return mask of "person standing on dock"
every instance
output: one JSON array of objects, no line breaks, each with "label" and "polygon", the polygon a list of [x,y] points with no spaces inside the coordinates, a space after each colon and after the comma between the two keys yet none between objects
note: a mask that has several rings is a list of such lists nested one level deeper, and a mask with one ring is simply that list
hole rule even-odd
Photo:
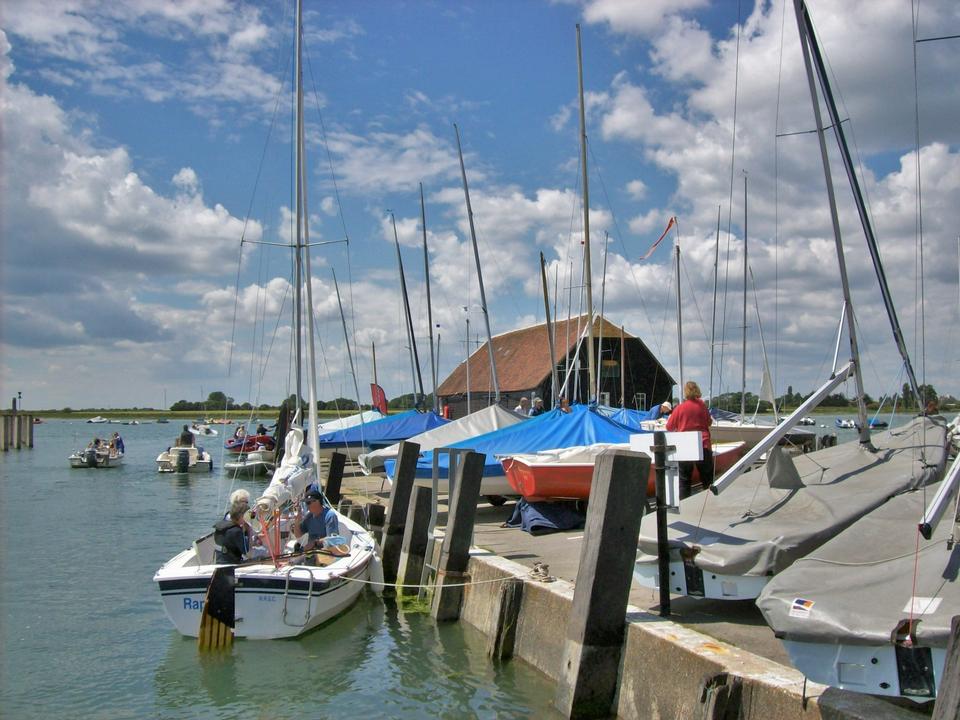
[{"label": "person standing on dock", "polygon": [[688,497],[691,493],[691,482],[694,469],[698,471],[702,487],[706,490],[714,481],[714,471],[711,438],[709,429],[712,422],[712,418],[702,398],[701,390],[695,381],[687,381],[684,386],[684,401],[671,411],[666,423],[666,431],[698,431],[702,433],[703,455],[702,461],[679,461],[680,491],[680,499]]},{"label": "person standing on dock", "polygon": [[518,405],[514,408],[514,412],[518,413],[526,417],[529,413],[529,399],[525,396],[520,398]]},{"label": "person standing on dock", "polygon": [[539,416],[545,412],[542,399],[538,397],[535,397],[533,402],[533,406],[529,412],[529,416],[532,417]]}]

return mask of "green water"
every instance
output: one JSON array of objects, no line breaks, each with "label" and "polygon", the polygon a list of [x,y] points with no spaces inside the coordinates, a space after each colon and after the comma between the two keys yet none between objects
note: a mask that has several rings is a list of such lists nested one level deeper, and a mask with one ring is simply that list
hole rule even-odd
[{"label": "green water", "polygon": [[[154,460],[180,430],[178,424],[93,425],[75,421],[50,421],[35,427],[35,449],[4,452],[0,460],[0,718],[392,718],[557,718],[550,705],[556,688],[547,678],[519,660],[496,665],[485,657],[486,638],[461,622],[437,625],[427,615],[398,608],[369,595],[340,617],[302,638],[283,641],[238,641],[227,654],[200,656],[194,640],[179,637],[166,617],[152,577],[156,568],[210,527],[231,486],[220,474],[222,436],[203,439],[214,457],[215,471],[208,475],[157,474]],[[119,430],[126,443],[125,465],[114,470],[70,469],[66,456],[96,435],[102,437]],[[266,483],[243,481],[253,494]]]}]

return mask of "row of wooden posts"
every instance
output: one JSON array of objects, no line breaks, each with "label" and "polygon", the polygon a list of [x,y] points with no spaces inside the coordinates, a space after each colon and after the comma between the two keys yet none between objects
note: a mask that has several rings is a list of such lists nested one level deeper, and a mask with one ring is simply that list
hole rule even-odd
[{"label": "row of wooden posts", "polygon": [[0,414],[2,418],[2,437],[0,437],[0,450],[5,452],[11,449],[33,448],[34,442],[33,433],[34,417],[32,413],[25,413],[18,411],[17,399],[13,398],[11,409]]},{"label": "row of wooden posts", "polygon": [[[651,459],[643,453],[614,449],[598,456],[590,494],[579,565],[554,704],[559,711],[569,718],[599,718],[613,715],[626,633],[626,616],[635,555],[622,549],[635,547],[646,498],[646,484],[635,479],[648,477]],[[388,507],[371,503],[364,508],[341,499],[341,483],[346,457],[335,452],[324,489],[330,501],[372,529],[380,543],[385,587],[400,595],[417,594],[426,575],[423,568],[432,560],[429,533],[433,504],[432,487],[414,483],[419,445],[404,441],[400,446]],[[463,600],[485,455],[466,451],[451,469],[449,511],[433,582],[431,616],[438,621],[458,621]],[[488,655],[502,661],[512,656],[524,585],[523,578],[510,578],[501,583],[496,625],[487,645]],[[955,617],[933,720],[960,719],[960,617]],[[654,450],[658,477],[658,515],[663,515],[665,441],[660,437]],[[740,694],[731,689],[724,703],[708,713],[710,717],[737,716]],[[661,614],[669,614],[669,594],[662,599]],[[738,683],[734,677],[723,682]]]}]

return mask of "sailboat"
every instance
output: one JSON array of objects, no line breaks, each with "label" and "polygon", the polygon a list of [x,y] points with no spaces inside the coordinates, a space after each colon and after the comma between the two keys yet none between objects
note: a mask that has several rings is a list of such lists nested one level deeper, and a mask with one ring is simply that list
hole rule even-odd
[{"label": "sailboat", "polygon": [[794,666],[815,682],[864,693],[905,697],[917,701],[932,700],[942,683],[952,617],[960,613],[960,589],[955,568],[960,561],[954,500],[960,483],[960,459],[955,459],[946,480],[896,497],[775,577],[765,588],[756,602],[764,617],[784,645]]},{"label": "sailboat", "polygon": [[[318,487],[316,385],[313,316],[305,185],[301,55],[302,7],[298,0],[296,16],[296,54],[297,148],[296,159],[297,217],[295,253],[295,363],[299,398],[301,375],[301,337],[307,335],[307,376],[309,411],[308,438],[297,409],[285,438],[283,460],[262,495],[255,501],[255,518],[251,520],[257,535],[246,560],[237,565],[217,564],[214,532],[207,534],[164,564],[154,575],[166,613],[181,634],[201,638],[201,644],[212,640],[207,628],[217,627],[215,645],[223,639],[225,626],[228,630],[226,643],[234,636],[258,639],[274,639],[301,635],[347,609],[358,597],[368,583],[379,589],[382,578],[373,538],[361,525],[336,512],[340,534],[327,538],[321,551],[302,552],[301,538],[294,537],[290,527],[307,488]],[[308,319],[305,334],[300,317],[304,311]]]},{"label": "sailboat", "polygon": [[[710,492],[683,500],[667,528],[670,591],[690,596],[732,600],[756,598],[770,579],[897,495],[926,486],[942,478],[947,459],[948,441],[944,422],[922,415],[901,427],[871,436],[866,416],[856,328],[818,94],[814,76],[814,63],[861,218],[897,347],[915,393],[920,394],[886,282],[884,271],[865,209],[807,10],[802,0],[794,1],[826,183],[843,294],[843,309],[851,360],[837,368],[840,340],[838,336],[832,376],[773,431],[714,483]],[[854,378],[858,397],[859,443],[848,443],[801,456],[794,462],[776,445],[789,430],[850,376]],[[640,585],[659,587],[657,527],[653,515],[642,520],[634,577]],[[744,474],[767,450],[770,454],[763,469]]]}]

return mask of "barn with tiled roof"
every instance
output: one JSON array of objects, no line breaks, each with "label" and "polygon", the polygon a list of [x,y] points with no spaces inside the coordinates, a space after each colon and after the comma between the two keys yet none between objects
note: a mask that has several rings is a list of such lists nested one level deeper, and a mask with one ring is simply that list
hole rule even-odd
[{"label": "barn with tiled roof", "polygon": [[[624,332],[621,351],[621,328],[598,316],[594,321],[594,344],[600,381],[600,399],[611,405],[645,409],[670,398],[674,380],[640,339]],[[500,405],[512,409],[522,397],[542,397],[546,409],[553,407],[550,353],[546,323],[493,336],[493,343],[497,378],[500,389]],[[468,413],[468,387],[471,411],[475,411],[493,403],[494,392],[487,345],[485,342],[469,356],[469,372],[467,361],[462,362],[439,386],[437,392],[441,405],[447,404],[454,419]],[[558,385],[562,387],[569,371],[567,396],[578,402],[587,402],[588,377],[586,342],[586,315],[568,320],[560,320],[553,324]]]}]

